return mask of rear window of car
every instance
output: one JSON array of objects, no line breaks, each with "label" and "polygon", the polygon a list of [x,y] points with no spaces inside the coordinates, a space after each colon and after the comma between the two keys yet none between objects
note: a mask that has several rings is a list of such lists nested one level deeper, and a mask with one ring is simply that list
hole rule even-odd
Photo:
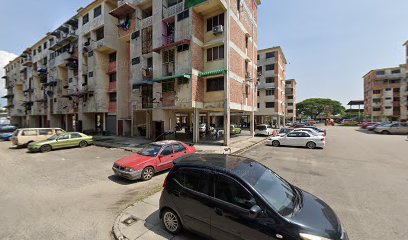
[{"label": "rear window of car", "polygon": [[179,144],[172,145],[174,146],[174,152],[176,153],[185,151],[186,149],[183,145]]},{"label": "rear window of car", "polygon": [[52,129],[39,129],[39,135],[52,135],[53,133],[52,134]]},{"label": "rear window of car", "polygon": [[210,175],[206,172],[193,169],[179,169],[175,174],[174,172],[173,178],[177,183],[188,189],[201,193],[208,195],[210,195]]},{"label": "rear window of car", "polygon": [[256,129],[259,130],[265,130],[268,128],[264,125],[260,126],[257,126]]},{"label": "rear window of car", "polygon": [[76,133],[72,133],[71,135],[71,139],[80,138],[82,137],[80,134]]}]

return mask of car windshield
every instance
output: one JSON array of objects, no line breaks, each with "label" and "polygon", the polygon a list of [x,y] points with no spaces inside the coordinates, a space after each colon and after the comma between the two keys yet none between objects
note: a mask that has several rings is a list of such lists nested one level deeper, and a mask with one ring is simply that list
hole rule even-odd
[{"label": "car windshield", "polygon": [[12,136],[18,136],[18,134],[20,130],[16,130],[14,131]]},{"label": "car windshield", "polygon": [[157,156],[157,155],[159,152],[162,146],[160,145],[150,144],[148,145],[140,151],[138,153],[139,155],[146,156]]},{"label": "car windshield", "polygon": [[281,215],[286,216],[292,213],[295,207],[294,201],[296,194],[288,183],[282,180],[275,174],[271,170],[267,169],[258,180],[253,187],[258,191],[272,207],[276,211]]},{"label": "car windshield", "polygon": [[60,135],[56,134],[47,139],[48,140],[55,140],[57,137],[58,139],[58,136]]}]

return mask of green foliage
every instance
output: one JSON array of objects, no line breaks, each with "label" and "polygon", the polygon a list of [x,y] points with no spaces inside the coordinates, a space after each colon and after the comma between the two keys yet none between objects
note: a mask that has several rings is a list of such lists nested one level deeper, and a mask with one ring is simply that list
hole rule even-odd
[{"label": "green foliage", "polygon": [[308,116],[314,119],[319,115],[322,114],[327,116],[332,115],[339,115],[337,114],[343,115],[345,110],[345,109],[339,101],[334,100],[330,99],[316,98],[311,98],[303,101],[297,104],[296,106],[298,114],[302,114],[304,116]]}]

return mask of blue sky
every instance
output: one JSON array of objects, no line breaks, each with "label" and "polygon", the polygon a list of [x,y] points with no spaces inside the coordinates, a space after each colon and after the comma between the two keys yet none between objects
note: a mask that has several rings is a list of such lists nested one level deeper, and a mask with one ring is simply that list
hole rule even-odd
[{"label": "blue sky", "polygon": [[[289,63],[287,67],[287,78],[295,78],[298,82],[298,100],[313,97],[326,97],[336,99],[346,104],[350,99],[362,99],[363,93],[362,76],[371,69],[395,66],[404,62],[404,49],[402,45],[408,38],[408,24],[406,24],[408,4],[408,0],[263,0],[259,10],[259,48],[265,48],[275,46],[281,46]],[[38,1],[15,0],[0,2],[1,13],[0,18],[1,27],[0,50],[18,54],[44,36],[46,32],[53,30],[74,14],[79,7],[86,5],[92,1],[68,0],[44,0]]]}]

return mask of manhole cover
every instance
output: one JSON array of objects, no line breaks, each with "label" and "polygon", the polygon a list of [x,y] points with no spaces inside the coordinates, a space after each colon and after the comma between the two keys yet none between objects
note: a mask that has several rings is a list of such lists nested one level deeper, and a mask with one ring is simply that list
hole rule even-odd
[{"label": "manhole cover", "polygon": [[130,217],[121,222],[127,225],[128,226],[129,226],[133,224],[139,220],[133,217]]}]

